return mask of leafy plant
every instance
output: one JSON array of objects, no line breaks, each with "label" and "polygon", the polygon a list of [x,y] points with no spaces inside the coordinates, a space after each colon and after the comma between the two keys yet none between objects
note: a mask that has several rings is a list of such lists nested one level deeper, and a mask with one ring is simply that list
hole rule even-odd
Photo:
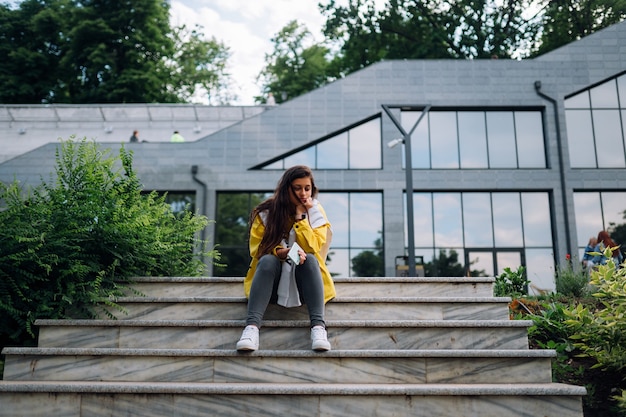
[{"label": "leafy plant", "polygon": [[572,264],[571,260],[567,259],[565,265],[560,265],[557,270],[555,275],[556,287],[556,292],[564,296],[581,297],[588,295],[589,291],[589,276],[587,272],[581,268],[575,269]]},{"label": "leafy plant", "polygon": [[[163,197],[154,193],[142,194],[141,185],[132,167],[132,154],[120,149],[119,158],[113,158],[94,143],[84,139],[80,142],[65,141],[56,154],[56,177],[48,183],[43,183],[28,192],[20,188],[17,182],[8,185],[0,184],[0,199],[4,208],[0,213],[0,341],[2,347],[9,343],[23,344],[35,338],[34,320],[43,318],[94,317],[102,313],[109,314],[116,307],[115,300],[132,276],[156,275],[195,276],[204,272],[205,266],[198,255],[205,251],[206,243],[195,237],[208,223],[207,218],[187,212],[175,216]],[[203,254],[214,258],[218,253],[211,251]],[[99,311],[96,307],[104,305],[108,307]]]},{"label": "leafy plant", "polygon": [[495,278],[494,291],[494,295],[497,297],[509,296],[513,298],[518,298],[527,293],[527,288],[529,281],[526,277],[526,270],[524,266],[520,266],[515,272],[509,267],[504,268],[504,270],[500,275]]},{"label": "leafy plant", "polygon": [[626,269],[617,269],[611,254],[612,248],[607,248],[604,253],[608,260],[605,265],[598,265],[591,273],[590,283],[598,288],[592,296],[599,300],[600,308],[591,308],[580,303],[567,311],[568,317],[567,324],[573,329],[570,337],[574,342],[574,346],[581,351],[581,355],[592,359],[596,362],[591,368],[603,370],[605,381],[610,381],[614,385],[608,387],[609,392],[624,390],[626,386],[626,381],[624,377],[626,369]]}]

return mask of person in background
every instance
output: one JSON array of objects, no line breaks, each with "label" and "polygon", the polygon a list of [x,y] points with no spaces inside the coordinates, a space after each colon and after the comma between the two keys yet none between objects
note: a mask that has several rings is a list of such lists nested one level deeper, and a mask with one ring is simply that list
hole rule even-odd
[{"label": "person in background", "polygon": [[275,97],[274,96],[272,92],[269,92],[268,97],[266,101],[266,104],[272,106],[276,105]]},{"label": "person in background", "polygon": [[603,254],[606,248],[611,248],[615,248],[612,253],[612,257],[617,268],[623,261],[623,257],[620,248],[616,248],[614,247],[619,246],[610,237],[607,231],[604,230],[599,232],[597,239],[597,244],[594,251],[602,254],[603,255],[598,255],[593,258],[593,264],[595,265],[606,264],[607,260],[608,260]]},{"label": "person in background", "polygon": [[[310,321],[311,348],[316,351],[330,351],[324,316],[325,304],[336,295],[333,281],[325,263],[326,257],[332,234],[331,225],[322,206],[316,198],[318,193],[310,167],[299,165],[286,170],[279,181],[273,195],[252,210],[249,222],[249,248],[252,259],[248,272],[244,280],[244,292],[248,300],[246,326],[236,346],[238,351],[256,351],[259,346],[259,333],[264,315],[269,303],[276,303],[285,307],[297,307],[303,302],[307,305]],[[296,242],[299,248],[295,261],[288,260],[289,250]]]},{"label": "person in background", "polygon": [[585,269],[589,270],[594,266],[593,261],[594,256],[589,253],[594,252],[598,242],[596,237],[592,235],[589,239],[587,246],[585,247],[582,259],[582,264]]},{"label": "person in background", "polygon": [[180,131],[174,131],[174,132],[170,139],[171,142],[184,142],[185,140],[183,136],[178,132]]},{"label": "person in background", "polygon": [[139,132],[136,130],[134,130],[131,137],[130,136],[130,140],[129,138],[130,143],[138,143],[139,141],[139,137],[138,139]]}]

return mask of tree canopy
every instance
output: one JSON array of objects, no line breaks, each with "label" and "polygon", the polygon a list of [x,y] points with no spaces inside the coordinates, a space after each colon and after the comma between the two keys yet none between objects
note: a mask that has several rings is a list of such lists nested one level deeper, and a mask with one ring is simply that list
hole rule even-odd
[{"label": "tree canopy", "polygon": [[[289,99],[299,95],[379,61],[394,59],[522,59],[542,54],[626,19],[626,0],[569,0],[561,1],[539,0],[482,0],[387,0],[382,8],[376,0],[350,0],[346,3],[335,0],[329,0],[318,5],[326,20],[323,29],[324,41],[315,43],[305,26],[294,21],[285,26],[273,40],[275,47],[274,52],[266,57],[266,65],[261,74],[264,93],[272,92],[278,99],[286,92]],[[306,73],[300,70],[307,61],[305,54],[316,50],[314,65],[308,65]],[[306,38],[308,45],[305,49],[302,44]],[[257,101],[263,101],[263,97],[257,97]]]},{"label": "tree canopy", "polygon": [[114,3],[102,0],[23,0],[14,9],[7,4],[0,5],[0,51],[7,59],[0,61],[0,103],[129,103],[188,102],[201,90],[220,103],[229,96],[221,91],[229,85],[226,63],[230,53],[227,47],[214,39],[204,40],[200,29],[172,28],[169,22],[169,2],[154,0],[123,0]]}]

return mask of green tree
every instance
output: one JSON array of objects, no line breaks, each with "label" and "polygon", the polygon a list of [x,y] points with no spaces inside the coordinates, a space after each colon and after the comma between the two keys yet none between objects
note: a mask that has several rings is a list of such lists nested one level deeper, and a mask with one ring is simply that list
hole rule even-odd
[{"label": "green tree", "polygon": [[24,0],[18,9],[13,9],[7,4],[0,4],[0,56],[4,58],[0,59],[0,102],[22,104],[48,102],[52,101],[57,81],[63,77],[58,65],[64,53],[65,37],[68,27],[65,13],[70,2],[63,0]]},{"label": "green tree", "polygon": [[0,60],[0,101],[6,103],[121,103],[188,102],[201,95],[208,97],[211,103],[225,104],[231,99],[227,91],[230,80],[226,71],[229,49],[215,39],[205,40],[198,29],[172,28],[169,22],[169,3],[156,0],[127,0],[112,3],[102,0],[24,0],[14,7],[4,4],[0,8],[0,53],[10,59]]},{"label": "green tree", "polygon": [[218,196],[215,241],[220,250],[220,266],[214,266],[214,275],[219,276],[231,276],[240,277],[246,275],[250,262],[248,243],[248,223],[251,210],[268,196],[261,193],[223,193]]},{"label": "green tree", "polygon": [[68,35],[67,51],[61,61],[62,68],[69,75],[65,80],[66,95],[71,103],[170,102],[175,102],[179,99],[166,91],[169,75],[165,60],[174,53],[169,22],[169,3],[156,0],[124,0],[113,3],[103,0],[89,0],[75,3],[68,16],[72,25]]},{"label": "green tree", "polygon": [[320,9],[326,17],[324,32],[328,39],[338,44],[339,53],[333,63],[333,72],[344,75],[384,59],[467,58],[513,57],[521,48],[527,49],[533,42],[539,29],[539,19],[527,19],[522,15],[534,0],[513,0],[502,3],[490,1],[457,0],[453,1],[427,0],[388,0],[383,9],[376,9],[374,0],[350,0],[347,6],[340,6],[336,0],[332,0]]},{"label": "green tree", "polygon": [[167,63],[170,70],[170,79],[169,84],[172,94],[186,102],[202,96],[206,97],[210,104],[226,104],[236,98],[228,92],[231,82],[230,76],[227,71],[229,59],[231,55],[228,47],[214,37],[209,40],[204,39],[201,26],[196,26],[193,30],[183,26],[174,29],[172,36],[174,40],[174,50],[173,59]]},{"label": "green tree", "polygon": [[257,102],[265,102],[265,97],[272,91],[277,103],[279,103],[320,87],[330,80],[328,70],[329,61],[328,57],[329,49],[322,44],[312,42],[312,35],[307,28],[294,20],[285,25],[271,40],[274,44],[274,49],[272,53],[265,56],[266,65],[258,77],[263,87],[264,97],[255,97]]},{"label": "green tree", "polygon": [[622,0],[564,0],[552,1],[544,0],[541,2],[543,19],[540,45],[537,49],[536,55],[541,55],[566,44],[589,35],[601,29],[622,21],[626,18],[626,1]]},{"label": "green tree", "polygon": [[[433,258],[433,260],[424,264],[425,276],[434,277],[438,276],[445,277],[457,277],[466,276],[467,274],[466,268],[459,262],[459,254],[453,248],[448,252],[444,249],[440,249],[438,256]],[[485,276],[486,274],[484,270],[472,270],[471,266],[474,262],[470,262],[469,276]]]},{"label": "green tree", "polygon": [[[3,209],[0,213],[0,341],[3,347],[8,343],[22,342],[35,334],[32,325],[36,319],[96,316],[100,302],[115,308],[113,301],[126,281],[135,276],[198,276],[204,272],[205,266],[200,259],[206,244],[195,237],[207,224],[207,218],[187,212],[175,215],[167,203],[155,193],[142,194],[141,185],[132,168],[132,154],[121,148],[119,158],[112,158],[94,142],[63,142],[56,155],[56,177],[26,193],[16,182],[8,185],[0,184],[0,199]],[[202,255],[215,256],[212,251]]]},{"label": "green tree", "polygon": [[366,250],[359,253],[359,254],[352,258],[352,269],[355,275],[359,277],[381,277],[385,275],[384,270],[384,263],[383,254],[382,239],[378,238],[374,243],[375,243],[376,250]]}]

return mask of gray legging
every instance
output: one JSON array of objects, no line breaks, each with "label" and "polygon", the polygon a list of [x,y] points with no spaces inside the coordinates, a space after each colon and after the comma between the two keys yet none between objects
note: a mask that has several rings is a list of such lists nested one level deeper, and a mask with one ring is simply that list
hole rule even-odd
[{"label": "gray legging", "polygon": [[[260,328],[264,314],[270,302],[276,303],[277,297],[277,291],[282,269],[281,261],[274,255],[268,254],[260,257],[252,282],[248,302],[247,325],[255,325]],[[303,264],[296,266],[295,275],[297,285],[301,300],[307,305],[312,326],[321,325],[325,327],[324,316],[324,290],[319,263],[313,254],[308,254]]]}]

